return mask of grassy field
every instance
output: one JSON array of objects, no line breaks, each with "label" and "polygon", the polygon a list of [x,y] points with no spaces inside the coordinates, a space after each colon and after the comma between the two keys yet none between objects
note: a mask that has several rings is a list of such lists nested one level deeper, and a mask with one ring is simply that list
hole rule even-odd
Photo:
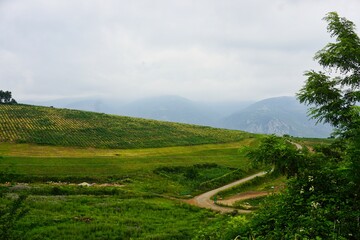
[{"label": "grassy field", "polygon": [[[120,150],[116,149],[87,149],[75,147],[41,146],[29,144],[0,143],[0,176],[5,194],[0,200],[0,206],[8,203],[15,197],[22,194],[29,195],[24,204],[31,211],[17,223],[16,229],[24,239],[186,239],[190,239],[196,235],[199,229],[223,221],[229,218],[207,210],[201,209],[182,203],[180,199],[187,198],[252,173],[254,169],[249,169],[249,162],[240,148],[256,144],[258,138],[250,138],[242,141],[223,144],[211,144],[194,146]],[[83,181],[98,183],[90,187],[82,187],[77,184]],[[99,183],[110,183],[115,185],[103,187]],[[28,182],[23,185],[16,182]],[[13,183],[4,184],[7,180]]]},{"label": "grassy field", "polygon": [[[255,170],[249,168],[248,160],[240,149],[257,143],[258,137],[230,143],[141,149],[106,149],[54,146],[44,146],[32,144],[0,143],[0,178],[5,197],[0,198],[0,207],[10,203],[16,196],[24,194],[28,196],[23,205],[30,211],[16,225],[17,239],[168,239],[190,239],[197,235],[199,229],[228,220],[229,216],[223,216],[207,210],[201,209],[182,203],[180,199],[187,198],[249,174]],[[82,187],[77,184],[83,181],[98,183],[90,187]],[[109,186],[105,187],[99,184],[108,182]]]},{"label": "grassy field", "polygon": [[175,154],[175,155],[182,154],[201,155],[208,150],[208,155],[211,153],[221,158],[222,152],[231,150],[233,152],[244,146],[251,146],[255,144],[260,137],[258,136],[252,136],[252,137],[244,139],[240,141],[222,144],[207,144],[188,146],[165,147],[137,149],[112,149],[90,148],[71,147],[53,146],[48,146],[32,144],[16,144],[5,142],[0,142],[0,156],[31,157],[76,157],[80,158],[89,157],[137,157],[160,156]]},{"label": "grassy field", "polygon": [[[131,182],[130,187],[157,193],[166,193],[173,196],[182,196],[204,191],[224,182],[239,178],[254,171],[249,168],[248,160],[239,149],[244,146],[248,146],[257,143],[256,137],[235,143],[221,144],[214,144],[184,147],[172,147],[153,149],[108,150],[100,149],[94,149],[70,148],[50,146],[41,146],[22,144],[0,143],[0,181],[37,182],[57,181],[78,183],[83,181],[100,183],[111,182],[121,183],[126,182]],[[171,168],[176,171],[167,171]]]},{"label": "grassy field", "polygon": [[89,147],[98,148],[130,149],[133,148],[150,148],[174,146],[183,146],[216,143],[223,143],[239,141],[255,135],[244,132],[211,128],[186,124],[182,124],[111,115],[82,111],[25,105],[0,105],[0,142],[29,143],[34,143],[44,145]]},{"label": "grassy field", "polygon": [[[30,210],[18,223],[15,228],[16,239],[191,239],[201,227],[213,224],[218,221],[223,221],[224,217],[209,211],[193,207],[189,205],[179,202],[162,198],[132,194],[96,195],[42,195],[32,194],[24,202],[26,208]],[[10,202],[10,197],[0,198],[0,206]]]}]

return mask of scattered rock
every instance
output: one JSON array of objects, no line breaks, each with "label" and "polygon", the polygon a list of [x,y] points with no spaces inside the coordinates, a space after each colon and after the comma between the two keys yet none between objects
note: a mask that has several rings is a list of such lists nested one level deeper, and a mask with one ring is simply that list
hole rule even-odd
[{"label": "scattered rock", "polygon": [[77,185],[80,186],[89,187],[93,185],[86,182],[83,182]]}]

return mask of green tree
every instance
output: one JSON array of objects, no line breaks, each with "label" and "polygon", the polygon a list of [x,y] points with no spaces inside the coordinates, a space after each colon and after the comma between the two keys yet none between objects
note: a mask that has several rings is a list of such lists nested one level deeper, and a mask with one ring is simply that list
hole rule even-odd
[{"label": "green tree", "polygon": [[15,104],[17,103],[16,100],[12,98],[12,93],[10,91],[6,91],[0,90],[0,104]]},{"label": "green tree", "polygon": [[[336,129],[335,134],[340,137],[340,141],[345,147],[344,155],[348,162],[350,173],[356,186],[355,190],[360,192],[360,107],[357,105],[360,101],[360,37],[356,34],[354,23],[344,18],[339,17],[336,12],[331,12],[324,18],[328,23],[327,29],[331,36],[336,38],[336,42],[327,44],[324,48],[316,53],[315,58],[326,72],[316,72],[312,70],[305,73],[307,77],[306,83],[298,94],[299,102],[314,106],[310,108],[310,115],[319,121],[327,122],[333,125]],[[337,72],[336,76],[332,75]]]},{"label": "green tree", "polygon": [[[360,40],[355,31],[355,24],[344,18],[339,17],[336,12],[331,12],[324,18],[328,23],[327,29],[331,36],[336,38],[336,42],[327,44],[324,48],[316,53],[314,59],[318,60],[319,64],[323,66],[325,72],[312,70],[305,73],[307,79],[306,83],[297,95],[300,102],[311,106],[309,114],[320,122],[326,122],[331,124],[337,128],[337,133],[342,136],[349,137],[349,135],[358,134],[358,131],[353,132],[354,128],[359,129],[359,117],[360,109],[357,105],[360,101]],[[337,72],[337,76],[332,75]]]},{"label": "green tree", "polygon": [[252,161],[256,165],[265,165],[273,167],[273,172],[282,174],[288,177],[292,177],[296,175],[301,167],[303,162],[304,154],[306,154],[306,150],[301,148],[298,147],[287,139],[272,135],[262,140],[262,141],[258,148],[254,149],[250,149],[247,155]]}]

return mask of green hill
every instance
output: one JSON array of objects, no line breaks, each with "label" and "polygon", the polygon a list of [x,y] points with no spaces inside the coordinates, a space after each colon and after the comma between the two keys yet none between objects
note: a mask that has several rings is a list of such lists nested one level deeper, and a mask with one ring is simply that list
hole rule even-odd
[{"label": "green hill", "polygon": [[0,142],[31,143],[47,145],[72,146],[102,148],[143,148],[156,147],[179,146],[215,143],[222,143],[238,141],[251,136],[251,134],[239,131],[226,130],[200,126],[166,122],[119,116],[83,111],[26,105],[0,105]]}]

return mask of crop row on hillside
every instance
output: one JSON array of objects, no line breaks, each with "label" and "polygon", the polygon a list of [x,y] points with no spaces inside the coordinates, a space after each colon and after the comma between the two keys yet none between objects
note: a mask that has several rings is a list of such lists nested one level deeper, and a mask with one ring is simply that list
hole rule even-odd
[{"label": "crop row on hillside", "polygon": [[74,110],[24,105],[0,105],[0,142],[32,143],[46,145],[72,146],[106,148],[141,148],[190,145],[213,143],[221,143],[238,141],[251,136],[250,134],[242,132],[191,125],[157,121],[126,117]]}]

